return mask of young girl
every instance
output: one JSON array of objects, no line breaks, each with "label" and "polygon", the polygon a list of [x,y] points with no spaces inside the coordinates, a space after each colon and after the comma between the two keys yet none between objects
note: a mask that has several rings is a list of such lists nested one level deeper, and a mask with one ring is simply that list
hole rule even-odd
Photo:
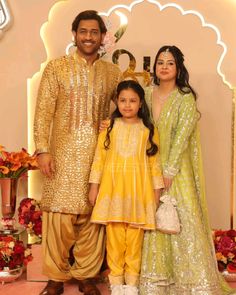
[{"label": "young girl", "polygon": [[133,294],[138,294],[137,284],[138,285],[141,260],[141,253],[144,231],[144,229],[155,230],[155,213],[159,200],[159,191],[163,186],[163,181],[160,168],[158,148],[157,146],[158,138],[157,132],[153,125],[150,121],[148,108],[144,98],[144,90],[138,83],[132,80],[121,81],[117,88],[117,107],[112,115],[110,126],[105,130],[100,133],[90,176],[90,185],[89,198],[90,202],[94,207],[90,222],[106,224],[107,241],[106,245],[107,249],[107,260],[110,271],[109,279],[111,284],[112,295]]}]

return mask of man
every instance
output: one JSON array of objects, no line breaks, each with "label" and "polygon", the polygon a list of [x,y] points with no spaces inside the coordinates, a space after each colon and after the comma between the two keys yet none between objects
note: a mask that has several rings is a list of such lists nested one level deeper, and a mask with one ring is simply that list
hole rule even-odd
[{"label": "man", "polygon": [[[100,121],[108,117],[110,101],[114,96],[116,87],[121,75],[119,68],[113,64],[99,59],[98,52],[107,30],[103,21],[96,11],[84,11],[77,16],[72,24],[72,31],[77,48],[76,52],[68,56],[64,56],[49,62],[44,71],[39,89],[36,108],[34,129],[36,146],[40,170],[45,176],[43,195],[42,199],[43,221],[43,271],[49,278],[48,284],[40,294],[44,295],[62,294],[64,290],[64,282],[72,278],[79,280],[80,291],[87,295],[96,295],[100,293],[91,279],[99,273],[104,257],[104,228],[90,222],[91,207],[88,201],[88,180],[95,149]],[[73,252],[74,262],[71,266],[68,260],[70,251]]]}]

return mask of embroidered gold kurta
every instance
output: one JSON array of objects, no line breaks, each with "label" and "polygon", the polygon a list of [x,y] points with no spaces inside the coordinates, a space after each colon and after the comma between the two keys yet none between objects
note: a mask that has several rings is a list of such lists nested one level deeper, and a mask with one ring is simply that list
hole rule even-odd
[{"label": "embroidered gold kurta", "polygon": [[98,128],[100,121],[106,118],[109,113],[110,102],[114,95],[116,87],[121,75],[119,68],[115,65],[100,59],[96,60],[91,67],[76,53],[68,56],[64,56],[49,62],[44,71],[39,89],[36,108],[34,131],[37,152],[50,152],[53,157],[55,164],[56,171],[51,179],[45,177],[42,201],[42,210],[47,211],[77,214],[84,214],[91,212],[91,207],[88,202],[88,180],[97,140]]},{"label": "embroidered gold kurta", "polygon": [[[98,143],[90,175],[89,183],[100,183],[99,192],[91,218],[92,222],[104,224],[111,222],[118,222],[127,223],[137,227],[149,229],[155,229],[155,214],[156,206],[154,196],[154,189],[158,189],[163,187],[163,181],[160,166],[159,157],[159,153],[153,156],[148,157],[145,152],[149,146],[149,131],[141,121],[136,124],[130,124],[123,122],[121,118],[117,118],[110,134],[111,143],[107,151],[104,146],[106,131],[103,131],[99,136]],[[156,129],[153,140],[158,144],[158,137]]]}]

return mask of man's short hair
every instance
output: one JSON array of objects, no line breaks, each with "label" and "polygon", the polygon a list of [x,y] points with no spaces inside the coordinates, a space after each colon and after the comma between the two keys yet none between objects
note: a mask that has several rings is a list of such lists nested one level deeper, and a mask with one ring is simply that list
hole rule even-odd
[{"label": "man's short hair", "polygon": [[78,32],[77,31],[78,27],[81,20],[95,20],[98,22],[101,33],[106,33],[107,31],[106,25],[105,24],[101,16],[97,14],[99,13],[98,12],[94,10],[87,10],[78,14],[74,20],[72,24],[72,31]]}]

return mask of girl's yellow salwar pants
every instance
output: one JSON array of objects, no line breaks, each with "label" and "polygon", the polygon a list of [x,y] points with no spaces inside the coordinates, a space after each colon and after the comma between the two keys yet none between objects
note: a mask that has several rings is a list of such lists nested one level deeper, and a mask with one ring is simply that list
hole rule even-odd
[{"label": "girl's yellow salwar pants", "polygon": [[110,269],[110,273],[109,278],[111,285],[118,285],[126,283],[128,285],[138,286],[139,281],[139,277],[141,262],[141,256],[144,231],[143,229],[131,227],[129,224],[123,223],[110,223],[106,226],[107,240],[106,244],[107,250],[107,262]]}]

